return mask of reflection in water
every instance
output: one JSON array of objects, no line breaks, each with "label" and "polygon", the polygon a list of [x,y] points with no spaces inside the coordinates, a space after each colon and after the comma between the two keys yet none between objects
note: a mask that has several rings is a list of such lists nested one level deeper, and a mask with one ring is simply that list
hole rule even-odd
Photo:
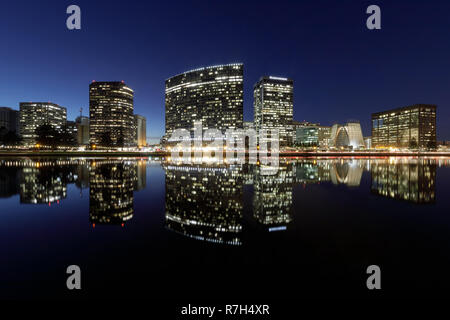
[{"label": "reflection in water", "polygon": [[164,165],[166,176],[165,182],[166,188],[166,222],[167,228],[187,236],[207,241],[237,245],[241,244],[240,235],[242,228],[241,221],[243,209],[243,176],[240,168],[231,166],[205,167],[194,165],[190,166]]},{"label": "reflection in water", "polygon": [[391,161],[387,160],[383,162],[379,161],[371,165],[371,174],[372,180],[371,189],[372,193],[395,199],[410,201],[416,203],[431,203],[435,201],[436,161],[427,159],[403,159]]},{"label": "reflection in water", "polygon": [[260,223],[268,227],[269,231],[284,230],[288,224],[293,220],[292,204],[293,200],[294,170],[293,164],[281,164],[276,174],[270,175],[261,174],[261,167],[254,167],[254,194],[253,207],[255,219]]},{"label": "reflection in water", "polygon": [[[54,205],[67,198],[68,185],[73,184],[80,189],[80,197],[84,188],[89,188],[89,219],[92,224],[123,224],[131,219],[134,213],[134,192],[146,189],[147,163],[161,164],[165,172],[166,203],[165,222],[168,229],[187,236],[212,242],[239,245],[242,240],[245,192],[252,196],[252,219],[269,231],[285,230],[294,219],[293,190],[296,184],[326,184],[332,185],[343,184],[349,187],[360,187],[364,170],[371,174],[371,194],[418,203],[435,203],[436,166],[450,165],[450,159],[406,158],[364,159],[320,159],[314,158],[282,159],[279,170],[273,175],[262,174],[261,166],[199,165],[180,165],[157,160],[117,159],[81,159],[35,160],[23,158],[15,160],[0,160],[0,199],[20,194],[20,203]],[[243,185],[253,186],[253,192],[249,191]]]},{"label": "reflection in water", "polygon": [[134,197],[133,193],[134,189],[137,184],[137,166],[136,162],[129,161],[105,160],[98,160],[91,163],[90,178],[90,197],[90,211],[89,213],[90,221],[94,226],[97,224],[122,224],[133,217],[134,207]]}]

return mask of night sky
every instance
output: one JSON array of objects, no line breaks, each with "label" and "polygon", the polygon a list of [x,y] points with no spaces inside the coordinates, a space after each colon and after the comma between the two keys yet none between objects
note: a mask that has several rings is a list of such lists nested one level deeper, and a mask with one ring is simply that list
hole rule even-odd
[{"label": "night sky", "polygon": [[[370,135],[370,113],[417,103],[429,103],[438,105],[438,139],[450,139],[450,1],[316,1],[221,1],[217,0],[197,1],[76,1],[2,1],[0,12],[0,105],[18,109],[19,101],[52,101],[68,108],[68,119],[74,120],[82,106],[87,116],[89,104],[88,87],[91,80],[104,81],[124,80],[135,92],[135,113],[146,116],[148,136],[159,138],[164,132],[164,80],[176,74],[203,66],[240,62],[244,62],[244,120],[253,120],[253,85],[263,75],[290,77],[294,80],[294,120],[317,122],[326,125],[351,119],[360,120],[365,135]],[[72,4],[80,5],[82,14],[82,30],[72,32],[66,28],[66,8]],[[366,26],[366,7],[374,3],[381,7],[382,30],[368,30]]]}]

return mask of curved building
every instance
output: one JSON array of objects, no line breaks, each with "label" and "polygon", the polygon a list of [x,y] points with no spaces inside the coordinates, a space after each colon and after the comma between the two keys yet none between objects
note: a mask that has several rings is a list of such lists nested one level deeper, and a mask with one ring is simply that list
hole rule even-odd
[{"label": "curved building", "polygon": [[235,129],[243,127],[243,64],[228,64],[197,69],[180,74],[166,80],[165,85],[165,139],[168,140],[176,129],[186,129],[192,132],[194,127],[194,122],[201,121],[204,130],[212,128],[219,129],[224,133],[226,129]]},{"label": "curved building", "polygon": [[350,147],[354,149],[363,148],[365,147],[365,145],[360,123],[356,122],[349,122],[345,125],[334,124],[331,129],[331,137],[330,142],[331,140],[330,147],[340,148],[342,147],[346,148]]}]

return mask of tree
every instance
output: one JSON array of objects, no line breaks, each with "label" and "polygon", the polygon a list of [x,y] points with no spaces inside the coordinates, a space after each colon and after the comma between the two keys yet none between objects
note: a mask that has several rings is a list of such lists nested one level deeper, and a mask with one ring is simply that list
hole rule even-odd
[{"label": "tree", "polygon": [[65,124],[62,128],[58,138],[59,138],[58,144],[64,146],[75,146],[77,142],[75,137],[74,136],[70,131],[68,126],[66,125]]},{"label": "tree", "polygon": [[3,144],[11,146],[20,144],[20,143],[22,140],[20,136],[15,133],[17,132],[13,131],[8,131],[2,138],[1,136],[1,140]]},{"label": "tree", "polygon": [[60,133],[52,126],[48,124],[45,124],[38,127],[35,132],[37,136],[36,142],[41,145],[44,146],[48,146],[54,148],[59,145],[60,141]]}]

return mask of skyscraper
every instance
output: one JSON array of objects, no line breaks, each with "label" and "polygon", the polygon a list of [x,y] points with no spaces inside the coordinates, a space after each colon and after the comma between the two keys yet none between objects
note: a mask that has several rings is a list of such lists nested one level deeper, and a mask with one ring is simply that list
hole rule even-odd
[{"label": "skyscraper", "polygon": [[58,131],[61,131],[62,127],[66,124],[67,116],[67,109],[56,104],[48,102],[22,102],[20,105],[19,122],[21,135],[23,139],[23,143],[26,145],[31,145],[35,144],[37,136],[36,131],[37,128],[43,125],[49,125]]},{"label": "skyscraper", "polygon": [[143,147],[147,145],[146,138],[146,118],[140,115],[134,115],[135,136],[135,144],[139,147]]},{"label": "skyscraper", "polygon": [[197,69],[180,74],[166,80],[165,87],[165,105],[166,109],[165,120],[166,120],[165,137],[166,142],[170,138],[174,130],[183,128],[193,132],[194,122],[201,121],[204,130],[211,128],[219,129],[223,133],[228,129],[243,128],[243,64],[228,64]]},{"label": "skyscraper", "polygon": [[262,138],[260,134],[261,130],[279,130],[279,143],[280,147],[292,146],[294,141],[293,120],[293,80],[285,78],[271,77],[262,77],[254,86],[254,119],[255,127],[260,140]]},{"label": "skyscraper", "polygon": [[410,106],[372,114],[372,146],[375,148],[386,148],[390,147],[407,148],[436,148],[436,105],[417,104]]},{"label": "skyscraper", "polygon": [[94,82],[90,84],[89,90],[90,106],[90,142],[94,145],[108,147],[125,147],[134,145],[134,131],[133,102],[134,93],[132,89],[127,86],[124,82]]}]

